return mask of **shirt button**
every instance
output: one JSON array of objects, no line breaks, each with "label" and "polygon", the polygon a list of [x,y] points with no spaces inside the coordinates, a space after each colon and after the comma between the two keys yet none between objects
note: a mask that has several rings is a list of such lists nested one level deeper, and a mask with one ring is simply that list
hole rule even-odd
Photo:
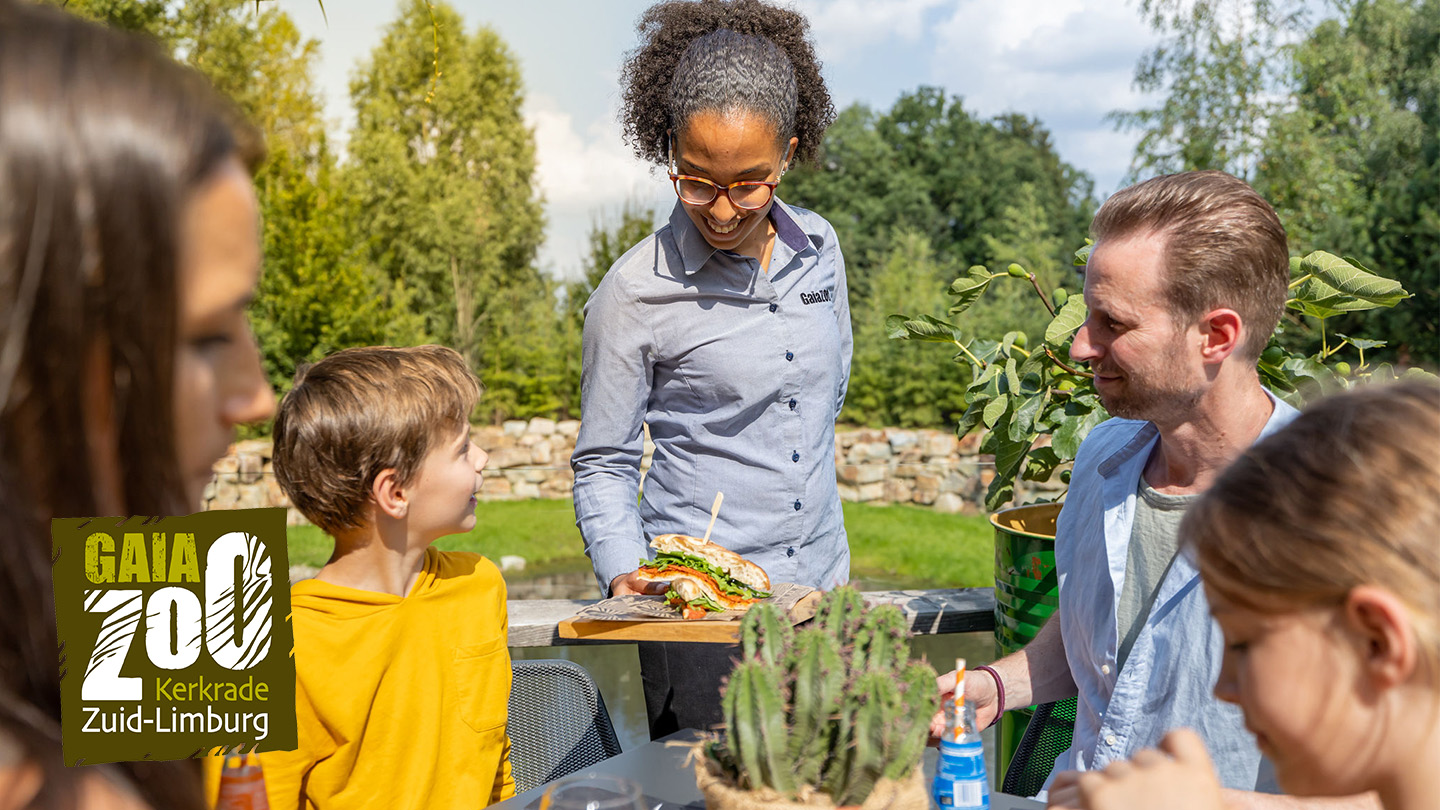
[{"label": "shirt button", "polygon": [[787,557],[793,557],[795,553],[795,549],[792,547],[788,547],[786,551]]},{"label": "shirt button", "polygon": [[1111,668],[1107,663],[1106,665],[1102,665],[1101,670],[1103,674],[1108,675],[1111,673]]},{"label": "shirt button", "polygon": [[1105,741],[1108,746],[1114,746],[1116,743],[1116,737],[1113,735],[1106,735]]},{"label": "shirt button", "polygon": [[797,511],[802,508],[802,504],[800,500],[796,500],[793,505],[794,509]]},{"label": "shirt button", "polygon": [[788,403],[789,408],[793,411],[797,408],[797,400],[791,398]]},{"label": "shirt button", "polygon": [[779,306],[775,303],[771,303],[768,308],[771,313],[776,312]]},{"label": "shirt button", "polygon": [[794,451],[796,452],[792,452],[792,462],[798,462],[800,457],[798,451]]},{"label": "shirt button", "polygon": [[793,361],[794,354],[788,350],[785,354],[785,359],[788,361]]}]

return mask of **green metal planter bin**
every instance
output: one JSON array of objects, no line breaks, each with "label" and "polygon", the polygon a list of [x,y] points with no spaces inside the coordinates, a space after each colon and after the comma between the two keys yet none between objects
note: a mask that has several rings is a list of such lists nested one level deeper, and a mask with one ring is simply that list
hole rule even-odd
[{"label": "green metal planter bin", "polygon": [[[1003,510],[992,515],[990,520],[995,529],[995,585],[996,597],[995,634],[998,657],[1020,650],[1033,639],[1057,605],[1058,594],[1054,555],[1054,541],[1060,504],[1039,504]],[[1033,713],[1033,707],[1007,711],[1000,721],[997,746],[999,760],[997,776],[1005,773]]]}]

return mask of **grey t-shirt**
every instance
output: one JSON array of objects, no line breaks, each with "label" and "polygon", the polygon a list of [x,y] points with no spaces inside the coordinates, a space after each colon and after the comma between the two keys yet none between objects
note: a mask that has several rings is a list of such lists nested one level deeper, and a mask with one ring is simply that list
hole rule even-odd
[{"label": "grey t-shirt", "polygon": [[1175,557],[1178,547],[1178,528],[1186,509],[1198,496],[1194,494],[1182,495],[1163,494],[1150,487],[1142,475],[1137,490],[1136,513],[1127,555],[1127,565],[1117,610],[1117,623],[1121,641],[1117,653],[1117,669],[1123,667],[1136,639],[1143,628],[1161,584]]}]

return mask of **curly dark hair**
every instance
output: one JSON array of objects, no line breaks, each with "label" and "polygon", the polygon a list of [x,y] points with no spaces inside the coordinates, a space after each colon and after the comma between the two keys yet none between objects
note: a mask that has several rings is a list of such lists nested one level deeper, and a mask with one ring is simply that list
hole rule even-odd
[{"label": "curly dark hair", "polygon": [[809,24],[803,14],[756,0],[667,0],[649,8],[636,24],[643,44],[627,54],[621,77],[624,86],[623,137],[639,158],[659,165],[667,162],[666,131],[679,128],[689,116],[702,110],[730,111],[737,108],[762,114],[775,125],[779,139],[799,138],[794,161],[814,160],[824,132],[836,115],[809,37]]}]

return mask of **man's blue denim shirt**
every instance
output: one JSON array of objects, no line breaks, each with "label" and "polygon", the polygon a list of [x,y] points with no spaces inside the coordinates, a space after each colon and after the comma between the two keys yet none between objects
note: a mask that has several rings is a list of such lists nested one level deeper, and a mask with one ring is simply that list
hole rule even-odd
[{"label": "man's blue denim shirt", "polygon": [[[586,303],[581,386],[582,424],[572,460],[576,519],[603,593],[615,577],[635,570],[641,558],[651,556],[648,539],[665,532],[703,536],[717,490],[726,495],[711,538],[763,567],[772,581],[831,588],[849,580],[849,553],[836,481],[834,428],[848,385],[852,344],[844,262],[832,226],[814,213],[776,201],[769,214],[777,234],[767,273],[756,260],[710,247],[678,202],[668,224],[620,257]],[[656,447],[638,504],[644,425]]]},{"label": "man's blue denim shirt", "polygon": [[[1224,787],[1277,793],[1271,769],[1263,760],[1237,706],[1218,701],[1213,694],[1224,651],[1223,635],[1210,613],[1196,568],[1184,552],[1178,555],[1162,582],[1149,615],[1122,669],[1115,670],[1119,638],[1115,613],[1125,574],[1139,478],[1160,434],[1153,423],[1116,418],[1097,426],[1082,444],[1057,527],[1056,550],[1061,628],[1069,667],[1078,689],[1079,701],[1072,746],[1056,760],[1051,777],[1063,770],[1097,770],[1157,744],[1167,731],[1181,727],[1193,728],[1204,739]],[[1297,417],[1297,410],[1271,396],[1274,409],[1261,434],[1262,439]]]}]

